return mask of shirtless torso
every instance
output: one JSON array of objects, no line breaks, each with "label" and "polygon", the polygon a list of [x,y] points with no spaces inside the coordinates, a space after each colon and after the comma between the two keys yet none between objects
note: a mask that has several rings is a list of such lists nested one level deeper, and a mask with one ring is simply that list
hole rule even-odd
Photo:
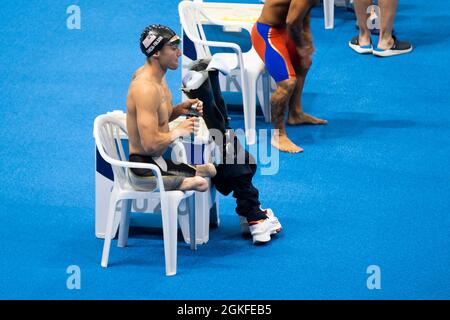
[{"label": "shirtless torso", "polygon": [[[126,102],[127,110],[127,127],[129,134],[129,144],[130,154],[136,154],[152,156],[160,156],[163,151],[153,153],[146,151],[142,143],[137,116],[137,111],[141,112],[139,122],[142,123],[148,122],[157,126],[152,131],[156,130],[161,133],[169,133],[169,127],[168,123],[173,111],[172,96],[166,82],[164,77],[161,82],[144,72],[144,67],[140,67],[134,74],[130,85]],[[152,100],[153,114],[144,110],[139,110],[136,102],[137,98],[142,100],[141,94],[148,94],[147,100]]]},{"label": "shirtless torso", "polygon": [[286,28],[286,20],[291,2],[291,0],[266,0],[265,4],[262,11],[261,15],[258,20],[258,22],[270,25],[271,26],[279,28]]}]

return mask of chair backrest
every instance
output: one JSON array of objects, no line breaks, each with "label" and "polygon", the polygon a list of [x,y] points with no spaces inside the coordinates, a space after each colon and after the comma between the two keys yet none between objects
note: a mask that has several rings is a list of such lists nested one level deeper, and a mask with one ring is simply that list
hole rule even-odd
[{"label": "chair backrest", "polygon": [[[185,0],[180,2],[178,8],[180,19],[181,24],[185,34],[192,42],[196,39],[207,41],[202,24],[202,20],[210,21],[210,20],[201,7],[201,3],[190,1]],[[208,46],[193,42],[199,59],[211,56],[210,50]]]},{"label": "chair backrest", "polygon": [[127,175],[126,168],[113,164],[115,161],[110,160],[123,161],[127,161],[124,151],[122,140],[127,138],[127,131],[125,121],[112,114],[105,114],[97,117],[94,122],[94,135],[97,148],[104,160],[111,164],[114,176],[114,182],[123,186],[127,180]]}]

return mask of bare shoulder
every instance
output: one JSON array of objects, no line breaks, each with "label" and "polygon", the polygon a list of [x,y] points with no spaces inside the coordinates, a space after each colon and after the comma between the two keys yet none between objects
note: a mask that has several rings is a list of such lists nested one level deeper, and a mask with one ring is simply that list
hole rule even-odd
[{"label": "bare shoulder", "polygon": [[[297,0],[266,0],[264,4],[264,7],[267,7],[272,8],[281,6],[284,7],[289,7],[290,3]],[[305,0],[301,0],[299,1],[303,1]]]},{"label": "bare shoulder", "polygon": [[137,108],[157,108],[159,105],[159,101],[161,101],[161,95],[160,90],[157,84],[149,81],[137,79],[131,82],[130,89],[130,94],[135,102]]}]

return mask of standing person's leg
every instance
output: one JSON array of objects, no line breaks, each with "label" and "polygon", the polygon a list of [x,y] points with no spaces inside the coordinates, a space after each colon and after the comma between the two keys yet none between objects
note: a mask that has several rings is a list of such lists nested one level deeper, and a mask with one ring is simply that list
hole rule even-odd
[{"label": "standing person's leg", "polygon": [[[359,46],[371,45],[370,35],[371,33],[368,27],[367,22],[371,13],[367,13],[367,8],[373,4],[373,0],[354,0],[354,6],[359,28]],[[390,1],[392,0],[387,0]]]},{"label": "standing person's leg", "polygon": [[370,39],[370,31],[367,25],[369,15],[367,12],[368,7],[372,4],[372,0],[354,0],[354,5],[360,31],[359,36],[355,37],[350,41],[349,46],[358,53],[372,53],[376,56],[385,57],[407,53],[412,51],[412,46],[410,42],[406,41],[400,41],[392,34],[394,21],[398,5],[398,0],[379,0],[380,16],[380,34],[378,44],[376,48],[373,48]]},{"label": "standing person's leg", "polygon": [[311,31],[310,28],[310,19],[308,14],[305,18],[303,25],[302,38],[302,42],[305,49],[300,51],[305,53],[303,57],[299,57],[294,42],[291,43],[291,57],[295,71],[297,80],[296,86],[289,102],[288,124],[293,125],[306,123],[313,124],[326,124],[328,121],[317,118],[303,112],[301,98],[306,77],[312,62],[312,54],[314,50]]},{"label": "standing person's leg", "polygon": [[276,148],[282,151],[292,153],[297,153],[304,150],[295,144],[287,137],[285,125],[285,115],[288,109],[290,99],[295,89],[297,82],[295,71],[290,60],[289,53],[286,47],[286,30],[274,28],[268,25],[256,22],[251,35],[253,45],[258,54],[264,62],[269,73],[277,84],[277,88],[271,98],[271,104],[272,124],[276,130],[272,138],[272,145]]},{"label": "standing person's leg", "polygon": [[289,102],[294,92],[297,85],[297,81],[294,77],[277,83],[277,88],[271,98],[271,107],[272,123],[275,129],[275,131],[272,137],[271,144],[276,148],[282,151],[292,153],[298,153],[303,151],[303,149],[292,142],[288,137],[286,132],[285,115],[288,108]]},{"label": "standing person's leg", "polygon": [[306,124],[327,124],[329,121],[315,117],[303,112],[301,98],[307,74],[310,68],[301,66],[299,70],[296,70],[297,76],[297,80],[295,88],[289,102],[289,111],[287,123],[291,125]]},{"label": "standing person's leg", "polygon": [[394,45],[394,40],[392,36],[393,25],[398,5],[398,0],[379,0],[380,14],[381,15],[380,20],[380,34],[379,38],[378,47],[384,50],[389,49]]}]

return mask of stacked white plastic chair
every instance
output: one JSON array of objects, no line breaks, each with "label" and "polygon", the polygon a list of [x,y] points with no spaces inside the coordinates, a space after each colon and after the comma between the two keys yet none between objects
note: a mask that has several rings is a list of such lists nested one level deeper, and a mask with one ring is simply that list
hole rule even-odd
[{"label": "stacked white plastic chair", "polygon": [[[224,27],[236,28],[236,25],[228,25],[223,22],[214,20],[203,9],[201,1],[189,1],[185,0],[180,2],[178,8],[182,27],[186,36],[194,43],[198,59],[212,56],[211,55],[210,47],[216,47],[233,49],[234,53],[217,53],[215,54],[219,59],[228,63],[228,70],[239,68],[240,72],[246,139],[248,144],[254,144],[256,141],[256,108],[257,86],[258,80],[262,80],[263,91],[258,97],[265,117],[266,121],[270,121],[270,78],[265,75],[265,66],[253,47],[247,52],[243,53],[241,47],[235,43],[219,41],[211,41],[207,40],[203,28],[204,23],[211,25],[218,25]],[[251,24],[247,24],[246,30],[251,32]]]}]

